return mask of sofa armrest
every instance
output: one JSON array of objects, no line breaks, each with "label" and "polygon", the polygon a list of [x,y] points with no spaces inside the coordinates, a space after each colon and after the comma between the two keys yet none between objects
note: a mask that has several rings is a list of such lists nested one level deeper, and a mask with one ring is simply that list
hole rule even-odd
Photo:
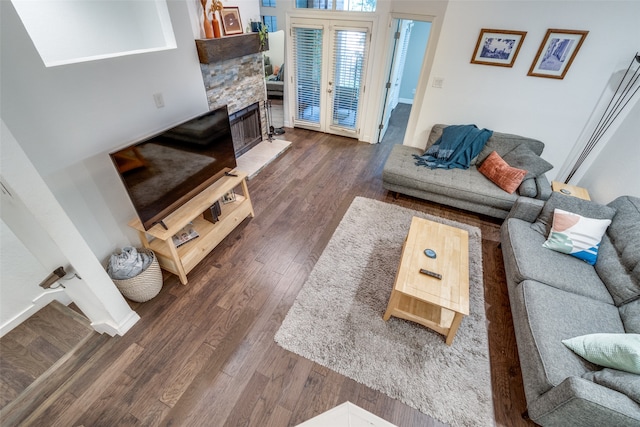
[{"label": "sofa armrest", "polygon": [[552,192],[551,185],[545,174],[542,174],[535,178],[537,189],[537,194],[536,198],[542,200],[548,200]]},{"label": "sofa armrest", "polygon": [[528,412],[531,419],[544,426],[565,426],[569,425],[590,426],[637,426],[640,422],[640,406],[626,395],[582,378],[576,377],[568,377],[564,381],[541,396],[533,402],[528,402]]},{"label": "sofa armrest", "polygon": [[536,220],[544,205],[545,201],[526,197],[518,197],[511,209],[505,221],[511,218],[517,218],[532,223]]}]

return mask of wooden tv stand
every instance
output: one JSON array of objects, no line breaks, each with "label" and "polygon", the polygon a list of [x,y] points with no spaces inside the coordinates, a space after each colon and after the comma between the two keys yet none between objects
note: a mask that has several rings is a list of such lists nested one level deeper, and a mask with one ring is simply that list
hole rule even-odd
[{"label": "wooden tv stand", "polygon": [[[150,230],[145,230],[138,218],[133,219],[128,225],[137,230],[143,246],[154,251],[161,267],[165,270],[177,275],[184,286],[188,283],[187,274],[201,261],[229,234],[247,217],[255,217],[246,182],[247,174],[239,171],[233,171],[237,176],[224,176],[182,206],[163,220],[168,230],[160,224],[155,224]],[[203,218],[203,212],[208,211],[211,206],[231,190],[235,191],[237,200],[225,204],[220,202],[222,212],[217,222],[213,223]],[[171,238],[191,222],[198,233],[198,237],[177,248]],[[238,186],[242,190],[240,195],[237,190]]]}]

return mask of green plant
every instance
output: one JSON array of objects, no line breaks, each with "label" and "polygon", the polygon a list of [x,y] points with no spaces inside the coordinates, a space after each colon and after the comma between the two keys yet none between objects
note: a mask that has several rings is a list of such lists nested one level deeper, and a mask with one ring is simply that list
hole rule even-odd
[{"label": "green plant", "polygon": [[260,49],[263,50],[268,40],[268,27],[266,24],[262,23],[262,25],[260,25],[258,33],[260,42]]}]

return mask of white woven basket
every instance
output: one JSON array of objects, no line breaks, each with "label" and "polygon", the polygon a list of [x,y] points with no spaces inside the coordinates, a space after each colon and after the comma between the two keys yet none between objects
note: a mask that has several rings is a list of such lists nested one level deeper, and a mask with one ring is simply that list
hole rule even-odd
[{"label": "white woven basket", "polygon": [[162,273],[155,254],[151,249],[141,248],[137,252],[146,253],[153,257],[151,264],[142,272],[133,278],[121,280],[116,279],[112,279],[119,291],[127,298],[136,302],[145,302],[155,297],[161,291],[163,282]]}]

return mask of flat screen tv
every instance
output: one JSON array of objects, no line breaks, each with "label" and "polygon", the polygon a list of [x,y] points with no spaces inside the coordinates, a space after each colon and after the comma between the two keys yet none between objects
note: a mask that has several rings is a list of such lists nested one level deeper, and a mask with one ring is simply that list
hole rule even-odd
[{"label": "flat screen tv", "polygon": [[228,172],[233,170],[237,165],[234,150],[232,136],[227,107],[225,106],[189,120],[163,132],[114,152],[110,155],[143,226],[147,230],[163,220],[167,216]]}]

